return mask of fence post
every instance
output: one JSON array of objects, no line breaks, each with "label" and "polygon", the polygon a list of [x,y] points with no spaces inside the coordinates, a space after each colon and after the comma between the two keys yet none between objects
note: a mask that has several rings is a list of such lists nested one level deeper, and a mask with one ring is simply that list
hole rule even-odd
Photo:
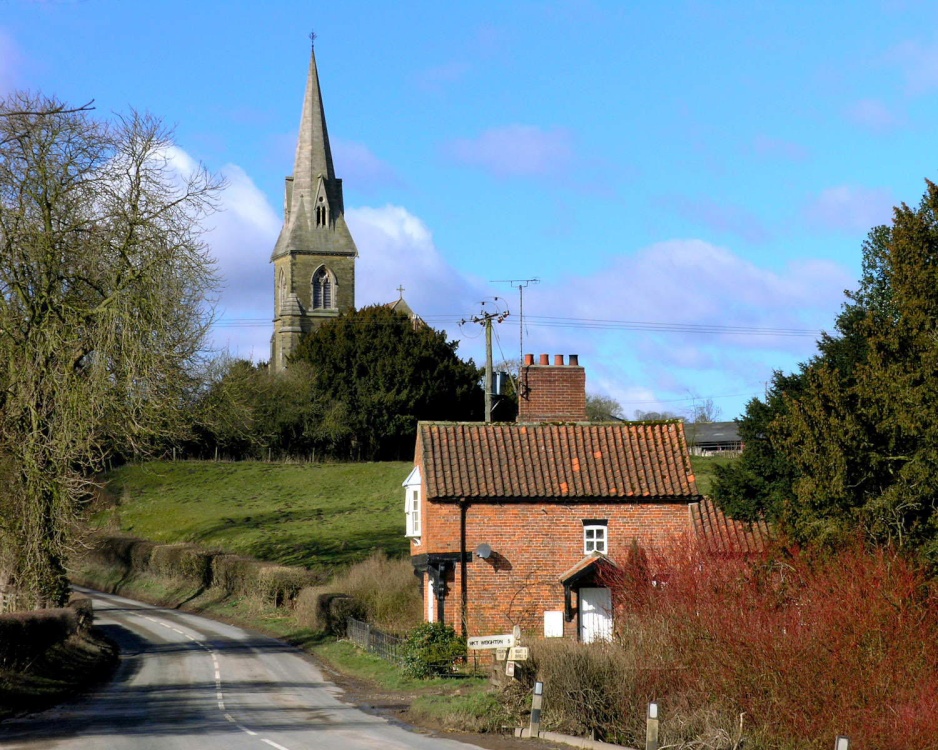
[{"label": "fence post", "polygon": [[842,735],[838,735],[835,741],[835,750],[849,750],[850,744],[849,738]]},{"label": "fence post", "polygon": [[529,727],[529,737],[534,738],[539,737],[541,712],[543,699],[543,689],[544,685],[542,681],[535,681],[534,692],[532,700],[532,708]]},{"label": "fence post", "polygon": [[652,701],[648,706],[646,721],[646,737],[645,750],[659,750],[659,717],[658,704]]}]

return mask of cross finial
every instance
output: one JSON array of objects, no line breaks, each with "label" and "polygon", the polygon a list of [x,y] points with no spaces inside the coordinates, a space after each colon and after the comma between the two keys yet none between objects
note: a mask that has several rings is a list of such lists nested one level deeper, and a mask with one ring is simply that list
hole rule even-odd
[{"label": "cross finial", "polygon": [[316,33],[312,30],[309,35],[309,37],[311,42],[311,46],[313,49],[315,45],[315,41],[317,37]]},{"label": "cross finial", "polygon": [[400,295],[400,299],[403,299],[403,293],[405,289],[401,284],[397,289],[398,290]]}]

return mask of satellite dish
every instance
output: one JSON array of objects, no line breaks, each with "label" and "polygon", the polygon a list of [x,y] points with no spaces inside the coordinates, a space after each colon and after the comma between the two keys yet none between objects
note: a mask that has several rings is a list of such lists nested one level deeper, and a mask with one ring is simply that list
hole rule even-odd
[{"label": "satellite dish", "polygon": [[475,554],[479,557],[483,559],[488,559],[492,554],[492,548],[487,544],[483,543],[478,546],[475,551]]}]

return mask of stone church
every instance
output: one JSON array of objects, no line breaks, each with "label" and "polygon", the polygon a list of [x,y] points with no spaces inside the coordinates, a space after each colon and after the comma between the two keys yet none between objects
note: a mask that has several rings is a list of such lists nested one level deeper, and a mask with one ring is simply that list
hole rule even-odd
[{"label": "stone church", "polygon": [[273,372],[282,371],[303,334],[313,331],[326,320],[355,309],[355,263],[358,251],[345,220],[342,183],[335,175],[314,50],[311,57],[293,173],[285,179],[284,223],[271,257],[275,272],[275,302],[270,363]]}]

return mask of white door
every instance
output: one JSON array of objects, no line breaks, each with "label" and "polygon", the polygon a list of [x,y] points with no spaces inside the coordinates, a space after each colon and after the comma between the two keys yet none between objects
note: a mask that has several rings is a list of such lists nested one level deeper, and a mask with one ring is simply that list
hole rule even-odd
[{"label": "white door", "polygon": [[588,643],[603,640],[611,640],[613,631],[611,592],[610,588],[581,588],[578,593],[579,603],[580,636],[581,642]]}]

